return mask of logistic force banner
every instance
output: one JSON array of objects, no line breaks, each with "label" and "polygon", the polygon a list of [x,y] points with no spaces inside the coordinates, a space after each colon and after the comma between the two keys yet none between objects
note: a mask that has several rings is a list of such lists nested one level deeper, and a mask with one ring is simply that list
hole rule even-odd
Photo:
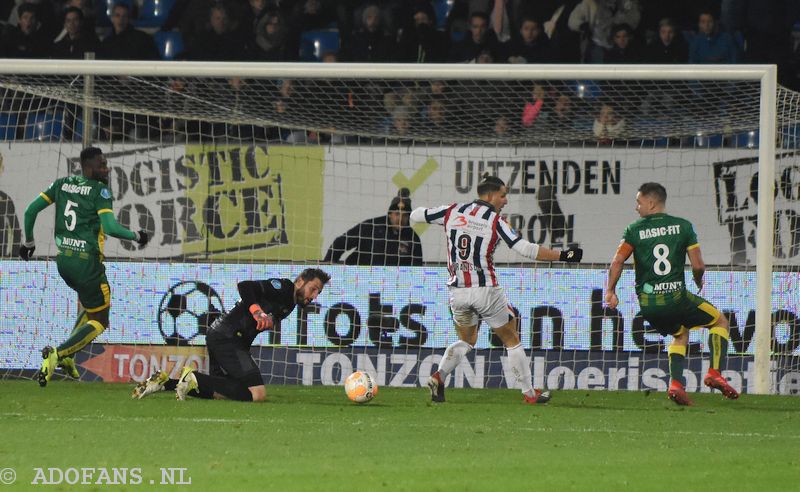
[{"label": "logistic force banner", "polygon": [[[114,201],[114,211],[119,222],[132,230],[145,230],[151,233],[152,241],[143,249],[128,241],[106,240],[106,256],[110,258],[173,258],[231,260],[293,260],[316,259],[322,246],[321,238],[324,154],[321,147],[198,145],[155,147],[126,145],[103,148],[110,166],[109,185]],[[80,147],[72,144],[28,144],[12,144],[1,151],[0,182],[0,213],[5,223],[0,243],[2,254],[8,256],[19,243],[25,207],[55,179],[80,172]],[[48,207],[38,218],[34,232],[38,255],[55,255],[53,239],[53,207]]]},{"label": "logistic force banner", "polygon": [[[401,186],[409,188],[413,207],[473,201],[480,175],[486,171],[503,179],[509,187],[509,202],[502,213],[526,240],[558,248],[578,245],[584,249],[584,262],[608,263],[626,226],[637,218],[634,199],[639,186],[646,181],[660,181],[668,190],[667,211],[693,221],[707,263],[719,265],[754,265],[758,167],[755,150],[715,149],[515,148],[385,147],[298,147],[263,145],[149,146],[128,145],[105,148],[111,168],[110,182],[117,219],[124,225],[153,232],[153,241],[142,249],[129,242],[107,241],[107,256],[120,258],[205,259],[257,262],[272,260],[317,261],[323,257],[334,239],[362,221],[386,215],[391,200]],[[55,178],[78,172],[78,145],[13,143],[0,151],[3,161],[0,177],[0,252],[7,257],[20,244],[24,210],[28,203]],[[775,179],[775,264],[800,266],[800,162],[793,151],[778,154]],[[425,262],[445,262],[444,239],[440,226],[415,225],[421,238]],[[41,214],[36,226],[37,254],[54,255],[52,207]],[[524,261],[502,245],[497,251],[496,262]]]}]

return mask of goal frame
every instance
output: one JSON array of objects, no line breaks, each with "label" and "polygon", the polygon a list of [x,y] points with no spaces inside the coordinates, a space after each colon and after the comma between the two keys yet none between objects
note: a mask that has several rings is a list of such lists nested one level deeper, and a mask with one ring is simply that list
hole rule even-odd
[{"label": "goal frame", "polygon": [[[368,78],[450,80],[478,79],[489,80],[594,80],[687,80],[758,81],[760,85],[758,169],[760,176],[774,176],[775,168],[777,102],[777,68],[773,65],[479,65],[445,64],[363,64],[347,63],[325,64],[287,63],[176,62],[69,60],[23,60],[4,60],[0,67],[0,74],[29,75],[70,75],[87,77],[89,82],[93,76],[217,77],[292,78],[321,79],[364,79]],[[756,300],[754,364],[755,376],[754,393],[768,394],[775,390],[770,383],[771,322],[774,224],[774,199],[759,200],[757,208],[756,283]],[[758,191],[759,197],[774,197],[775,179],[759,179]]]}]

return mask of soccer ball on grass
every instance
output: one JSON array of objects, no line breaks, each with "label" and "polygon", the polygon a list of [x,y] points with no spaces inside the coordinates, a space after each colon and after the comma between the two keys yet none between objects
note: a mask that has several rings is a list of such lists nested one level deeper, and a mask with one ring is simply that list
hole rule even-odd
[{"label": "soccer ball on grass", "polygon": [[378,391],[378,386],[367,372],[357,371],[346,378],[344,386],[348,398],[354,402],[359,403],[364,403],[368,402],[374,398]]}]

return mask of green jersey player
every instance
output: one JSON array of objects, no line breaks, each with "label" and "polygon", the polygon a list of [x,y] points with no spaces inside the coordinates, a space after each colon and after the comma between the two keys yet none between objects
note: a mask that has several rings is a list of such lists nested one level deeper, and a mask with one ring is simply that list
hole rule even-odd
[{"label": "green jersey player", "polygon": [[665,213],[667,194],[663,185],[651,182],[642,184],[636,196],[636,210],[641,217],[626,228],[609,270],[605,302],[612,309],[620,303],[615,290],[621,275],[624,262],[633,254],[637,295],[642,315],[662,336],[672,336],[673,340],[668,349],[670,381],[668,397],[678,405],[693,405],[686,393],[683,373],[689,339],[689,330],[709,327],[710,368],[704,379],[704,385],[720,390],[728,399],[736,399],[739,395],[719,372],[727,351],[729,335],[728,321],[724,314],[705,299],[688,291],[685,284],[684,265],[688,255],[698,293],[702,290],[705,267],[696,234],[690,221]]},{"label": "green jersey player", "polygon": [[78,373],[72,356],[106,329],[109,322],[110,290],[103,263],[103,244],[105,235],[135,241],[143,248],[150,239],[145,231],[133,232],[118,224],[112,211],[112,196],[107,185],[109,170],[106,159],[99,148],[89,147],[80,152],[82,175],[57,179],[49,187],[30,203],[25,212],[24,227],[26,240],[19,253],[23,260],[31,260],[35,247],[33,232],[37,214],[53,203],[56,207],[54,235],[57,248],[56,264],[59,274],[68,286],[77,292],[80,305],[77,320],[68,339],[56,348],[47,345],[42,352],[43,362],[37,378],[41,386],[46,386],[57,366],[61,366],[68,375],[77,378]]}]

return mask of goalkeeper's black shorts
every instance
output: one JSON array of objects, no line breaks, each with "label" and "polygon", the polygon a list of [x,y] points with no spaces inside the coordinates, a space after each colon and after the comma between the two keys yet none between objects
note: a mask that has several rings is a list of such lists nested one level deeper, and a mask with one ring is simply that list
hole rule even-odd
[{"label": "goalkeeper's black shorts", "polygon": [[243,383],[248,387],[264,385],[264,383],[260,370],[249,350],[242,347],[237,340],[230,338],[215,338],[207,338],[207,347],[209,354],[209,371],[211,375],[231,378]]}]

